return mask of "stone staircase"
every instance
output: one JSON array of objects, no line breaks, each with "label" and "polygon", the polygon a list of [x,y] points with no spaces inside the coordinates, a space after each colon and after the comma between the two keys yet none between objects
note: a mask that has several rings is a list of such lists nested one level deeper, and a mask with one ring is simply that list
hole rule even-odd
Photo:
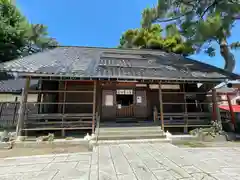
[{"label": "stone staircase", "polygon": [[113,140],[128,140],[147,139],[162,139],[166,138],[166,136],[160,126],[147,126],[143,127],[139,126],[134,126],[132,127],[100,127],[98,132],[98,130],[97,129],[95,133],[96,137],[96,140],[102,141]]}]

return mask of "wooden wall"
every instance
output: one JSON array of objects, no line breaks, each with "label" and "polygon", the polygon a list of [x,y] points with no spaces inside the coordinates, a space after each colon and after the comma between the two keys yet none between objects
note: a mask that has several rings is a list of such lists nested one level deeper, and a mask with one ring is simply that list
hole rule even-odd
[{"label": "wooden wall", "polygon": [[[48,113],[63,113],[67,114],[76,113],[92,113],[93,111],[93,104],[92,106],[93,100],[93,81],[58,81],[44,81],[42,82],[43,86],[43,90],[51,90],[60,91],[62,92],[46,93],[45,94],[43,99],[43,103],[52,102],[57,102],[60,104],[46,105],[48,104],[43,105],[45,111],[43,112]],[[87,103],[85,104],[80,104],[82,103]],[[54,86],[50,85],[53,84]]]},{"label": "wooden wall", "polygon": [[[134,98],[134,118],[153,120],[153,113],[155,106],[160,113],[159,89],[150,89],[149,86],[143,87],[136,87],[136,83],[122,83],[106,81],[97,81],[96,107],[96,111],[101,115],[101,121],[115,121],[116,117],[117,104],[116,99],[116,89],[132,89]],[[59,90],[66,90],[65,97],[65,102],[70,103],[76,103],[74,104],[66,104],[64,109],[64,113],[89,113],[93,112],[93,104],[76,104],[86,102],[93,103],[93,94],[87,92],[85,93],[81,92],[69,93],[66,91],[93,91],[93,81],[69,81],[67,82],[61,81],[58,85]],[[185,101],[183,91],[196,92],[197,90],[197,84],[185,84],[185,86],[181,85],[179,89],[162,89],[163,113],[180,113],[184,112],[186,107],[187,107],[188,112],[193,112],[197,111],[193,104],[188,105],[184,105]],[[55,96],[51,96],[50,101],[57,102],[64,102],[64,92],[57,94],[57,101]],[[112,96],[113,100],[113,106],[106,105],[105,99],[107,95]],[[62,112],[62,106],[64,105],[59,104],[57,110],[58,113]],[[138,95],[142,97],[142,102],[137,104],[137,99]],[[54,111],[56,106],[52,105],[49,112]],[[45,83],[44,88],[51,84],[44,82]],[[53,90],[56,87],[51,87]]]},{"label": "wooden wall", "polygon": [[[19,105],[21,103],[19,103],[21,96],[22,95],[16,94],[0,94],[0,128],[7,128],[16,127],[18,115]],[[38,109],[37,105],[32,104],[28,106],[27,112],[30,113],[37,113]],[[30,102],[36,102],[37,98],[37,95],[35,94],[29,94],[28,97],[27,101]]]},{"label": "wooden wall", "polygon": [[67,82],[66,92],[69,91],[87,91],[85,92],[76,92],[66,93],[66,102],[69,103],[88,103],[90,104],[66,104],[65,107],[65,113],[92,113],[93,111],[93,106],[91,103],[93,103],[93,93],[91,92],[86,92],[89,91],[93,91],[93,82],[84,82],[74,81],[71,81]]}]

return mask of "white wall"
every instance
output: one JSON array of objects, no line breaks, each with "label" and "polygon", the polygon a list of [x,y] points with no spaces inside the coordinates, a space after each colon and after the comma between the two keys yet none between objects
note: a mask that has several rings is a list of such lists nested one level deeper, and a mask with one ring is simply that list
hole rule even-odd
[{"label": "white wall", "polygon": [[[11,94],[0,94],[0,102],[14,102],[16,97],[18,98],[18,101],[20,101],[21,97],[21,95]],[[28,97],[28,102],[37,102],[37,95],[35,94],[29,94]]]}]

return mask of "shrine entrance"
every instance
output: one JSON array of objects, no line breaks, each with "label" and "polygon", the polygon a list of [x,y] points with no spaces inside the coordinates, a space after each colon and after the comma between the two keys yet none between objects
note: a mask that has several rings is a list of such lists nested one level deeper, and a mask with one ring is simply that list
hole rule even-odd
[{"label": "shrine entrance", "polygon": [[134,116],[134,97],[133,90],[131,89],[118,89],[116,92],[116,104],[117,102],[116,111],[116,117],[119,118],[130,118]]}]

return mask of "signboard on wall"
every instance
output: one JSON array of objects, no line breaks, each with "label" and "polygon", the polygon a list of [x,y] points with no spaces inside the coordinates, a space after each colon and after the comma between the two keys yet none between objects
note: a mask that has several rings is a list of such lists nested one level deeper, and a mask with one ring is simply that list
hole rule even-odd
[{"label": "signboard on wall", "polygon": [[[162,84],[161,87],[161,89],[176,89],[174,90],[180,89],[180,85],[178,84]],[[157,84],[150,84],[149,87],[151,89],[159,89],[159,85]]]},{"label": "signboard on wall", "polygon": [[137,103],[140,104],[142,103],[142,96],[137,96]]},{"label": "signboard on wall", "polygon": [[121,109],[123,107],[121,106],[123,105],[119,104],[117,105],[118,109]]},{"label": "signboard on wall", "polygon": [[108,106],[113,106],[113,95],[106,95],[105,98],[105,105]]},{"label": "signboard on wall", "polygon": [[136,87],[147,87],[147,84],[136,84]]},{"label": "signboard on wall", "polygon": [[116,93],[118,95],[132,95],[133,94],[133,90],[129,89],[118,89]]}]

